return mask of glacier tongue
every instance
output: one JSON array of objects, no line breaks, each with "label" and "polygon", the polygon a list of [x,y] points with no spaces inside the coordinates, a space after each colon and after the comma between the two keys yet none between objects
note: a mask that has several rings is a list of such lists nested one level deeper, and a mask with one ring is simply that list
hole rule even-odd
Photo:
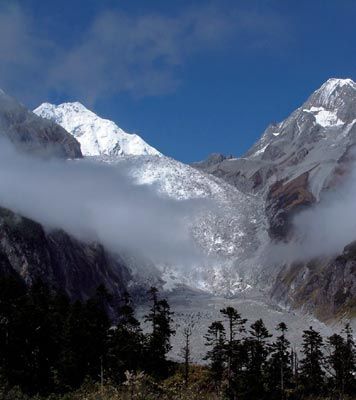
[{"label": "glacier tongue", "polygon": [[101,118],[78,102],[72,103],[64,103],[57,106],[49,103],[44,103],[34,110],[34,113],[46,119],[51,120],[60,125],[75,137],[80,143],[83,156],[117,155],[115,156],[136,155],[154,155],[161,156],[160,152],[148,144],[139,135],[126,133],[113,122],[109,120]]},{"label": "glacier tongue", "polygon": [[[264,245],[267,241],[267,232],[265,228],[265,220],[261,198],[245,194],[217,177],[204,173],[173,159],[163,156],[132,156],[128,157],[102,156],[93,158],[97,161],[104,162],[127,170],[137,184],[151,185],[160,195],[179,201],[194,199],[206,199],[212,202],[213,207],[203,210],[186,223],[190,230],[193,243],[202,252],[202,258],[198,262],[194,260],[188,264],[183,261],[181,265],[164,264],[151,260],[161,273],[161,277],[164,282],[164,289],[172,289],[182,284],[194,288],[217,294],[231,296],[249,289],[255,282],[256,271],[260,268],[260,255]],[[182,261],[186,256],[182,254]]]}]

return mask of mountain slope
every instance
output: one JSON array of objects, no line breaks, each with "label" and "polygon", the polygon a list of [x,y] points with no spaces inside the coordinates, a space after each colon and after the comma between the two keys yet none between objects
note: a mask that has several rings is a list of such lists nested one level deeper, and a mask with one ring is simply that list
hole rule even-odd
[{"label": "mountain slope", "polygon": [[[126,285],[130,278],[129,273],[125,266],[125,262],[116,255],[111,254],[98,243],[85,243],[75,238],[64,231],[45,228],[35,221],[24,217],[0,206],[0,274],[18,274],[28,285],[40,278],[51,286],[64,291],[73,299],[86,299],[93,294],[100,283],[104,284],[114,293],[118,295],[126,289]],[[40,117],[28,110],[14,99],[0,90],[0,135],[9,140],[20,150],[36,157],[57,157],[69,159],[77,159],[82,157],[79,144],[75,138],[62,127],[54,122]]]},{"label": "mountain slope", "polygon": [[[34,111],[53,122],[46,122],[37,116],[36,123],[51,124],[58,129],[57,122],[80,141],[86,159],[106,163],[130,175],[135,184],[148,185],[162,197],[179,201],[195,199],[207,201],[208,207],[203,206],[192,216],[183,221],[189,229],[192,241],[201,254],[199,259],[181,255],[181,261],[174,262],[145,257],[144,251],[140,254],[108,255],[110,262],[94,262],[85,244],[73,244],[71,238],[63,248],[60,237],[42,235],[40,241],[55,243],[57,257],[62,249],[64,256],[60,264],[67,272],[73,268],[66,258],[73,260],[72,251],[84,259],[90,275],[95,280],[107,279],[120,287],[120,282],[133,288],[154,283],[170,289],[183,285],[217,294],[230,296],[256,289],[269,290],[272,297],[281,304],[301,308],[316,313],[320,319],[329,319],[337,315],[352,314],[355,310],[356,281],[355,277],[356,254],[353,250],[354,246],[347,243],[342,254],[297,263],[288,261],[271,262],[266,255],[276,243],[293,243],[293,218],[300,211],[318,202],[325,192],[337,186],[351,169],[356,141],[356,84],[348,79],[330,79],[301,106],[282,122],[268,127],[258,142],[242,158],[226,157],[216,153],[206,161],[189,166],[164,156],[137,136],[127,134],[114,123],[99,117],[78,103],[66,103],[56,106],[45,103]],[[27,263],[36,265],[29,277],[44,269],[43,263],[37,264],[33,260]],[[21,262],[19,257],[14,264],[21,272]],[[10,129],[14,124],[11,112],[8,118]],[[77,276],[88,276],[80,269]],[[10,264],[5,262],[3,268],[8,269]],[[48,270],[48,276],[53,276],[53,271]]]},{"label": "mountain slope", "polygon": [[[346,172],[353,155],[352,148],[356,142],[356,84],[349,79],[329,79],[322,87],[312,94],[308,100],[285,120],[280,123],[269,126],[260,139],[243,157],[219,160],[215,163],[206,167],[198,162],[195,167],[223,178],[237,187],[247,193],[262,193],[268,200],[267,209],[271,225],[276,227],[276,238],[280,226],[282,237],[284,233],[284,224],[288,223],[287,215],[298,207],[318,201],[323,190],[329,187]],[[280,216],[281,209],[287,212],[283,218],[276,218],[276,212]]]},{"label": "mountain slope", "polygon": [[36,222],[13,213],[9,210],[0,207],[0,230],[1,234],[0,247],[0,274],[17,274],[29,285],[39,278],[50,286],[65,292],[72,298],[84,300],[93,295],[99,284],[104,284],[110,291],[116,295],[122,294],[130,277],[129,273],[122,261],[105,250],[100,244],[94,243],[88,244],[80,241],[60,230],[53,230],[49,232]]},{"label": "mountain slope", "polygon": [[95,159],[125,168],[137,184],[151,185],[162,196],[177,200],[201,199],[209,201],[210,206],[195,214],[193,218],[184,222],[190,229],[193,243],[202,253],[202,259],[185,262],[185,255],[182,253],[182,263],[170,264],[153,262],[161,271],[166,282],[165,288],[174,287],[182,283],[194,288],[202,289],[219,294],[228,295],[233,295],[255,283],[255,277],[260,265],[258,259],[259,251],[266,240],[265,218],[261,201],[257,196],[247,195],[218,178],[200,172],[189,166],[167,157],[141,156],[139,157],[101,157]]},{"label": "mountain slope", "polygon": [[44,103],[34,110],[34,113],[44,118],[52,121],[60,125],[69,132],[79,141],[83,155],[88,156],[111,155],[119,156],[132,155],[160,155],[159,151],[147,144],[142,138],[135,134],[129,134],[125,132],[113,122],[99,117],[79,103],[75,102],[73,103],[64,103],[57,106],[49,103]]},{"label": "mountain slope", "polygon": [[16,101],[15,99],[0,91],[0,134],[8,139],[21,149],[35,154],[50,155],[54,155],[66,158],[77,158],[82,156],[79,143],[67,132],[60,126],[51,121],[41,118]]},{"label": "mountain slope", "polygon": [[[246,193],[255,193],[264,199],[265,214],[268,221],[268,229],[271,242],[293,242],[293,219],[298,212],[319,202],[326,192],[332,190],[345,180],[352,168],[355,160],[356,130],[356,83],[349,79],[333,79],[326,82],[310,96],[306,102],[282,122],[270,125],[259,140],[243,157],[226,159],[222,156],[213,163],[196,163],[194,167],[222,178]],[[331,258],[320,257],[309,262],[288,263],[280,265],[275,269],[271,293],[279,302],[316,312],[319,318],[329,319],[345,310],[351,315],[355,312],[356,287],[354,266],[356,262],[355,253],[345,250],[344,253]],[[265,271],[270,271],[269,266],[264,266]]]},{"label": "mountain slope", "polygon": [[343,161],[350,146],[354,144],[356,132],[356,85],[351,79],[330,79],[311,95],[307,101],[286,119],[280,123],[270,125],[259,139],[243,157],[239,158],[217,159],[215,163],[211,163],[207,166],[203,163],[197,163],[193,166],[223,178],[246,192],[257,192],[267,190],[274,183],[293,179],[307,172],[311,174],[310,180],[310,188],[314,197],[319,198],[320,191],[328,185],[328,180],[338,164]]},{"label": "mountain slope", "polygon": [[[182,254],[182,263],[173,263],[150,260],[161,272],[166,288],[173,287],[183,283],[193,287],[230,295],[246,288],[256,266],[247,265],[247,260],[256,256],[256,250],[261,244],[261,238],[264,234],[264,224],[260,200],[252,195],[245,194],[221,180],[170,158],[164,156],[148,146],[143,150],[137,148],[133,151],[122,147],[122,131],[113,122],[102,119],[78,103],[66,103],[59,106],[44,104],[34,111],[41,116],[52,119],[72,133],[81,143],[84,154],[96,161],[105,162],[128,172],[136,184],[150,185],[162,196],[177,200],[201,199],[210,201],[210,206],[199,213],[191,220],[185,222],[189,226],[194,244],[202,254],[202,259],[186,261],[187,256]],[[142,278],[135,273],[135,279],[139,281]],[[115,148],[114,142],[120,143]],[[103,140],[104,136],[111,140]]]},{"label": "mountain slope", "polygon": [[[241,159],[216,155],[204,162],[194,164],[193,168],[154,152],[124,150],[117,134],[112,135],[112,123],[102,119],[76,103],[59,106],[43,105],[35,112],[59,122],[88,146],[85,154],[94,156],[95,161],[105,162],[128,171],[136,183],[152,185],[159,194],[178,200],[191,199],[208,199],[214,206],[197,214],[194,218],[186,222],[190,229],[193,241],[205,256],[199,261],[190,261],[190,266],[148,260],[158,269],[167,289],[183,283],[193,287],[224,295],[233,295],[252,286],[271,289],[271,295],[281,303],[318,312],[319,317],[338,314],[355,296],[355,287],[352,275],[353,256],[348,255],[345,263],[338,258],[317,260],[312,262],[271,264],[264,256],[274,243],[293,241],[293,218],[298,211],[318,202],[325,191],[337,185],[347,173],[354,158],[352,150],[356,139],[356,84],[348,79],[330,79],[283,122],[269,126],[260,139]],[[348,281],[347,295],[340,297],[340,291],[345,290],[342,282]],[[340,265],[345,275],[335,268]],[[102,137],[98,139],[96,132],[102,132]],[[140,280],[139,271],[134,279]],[[329,282],[334,282],[332,289]],[[120,129],[114,124],[116,131]]]}]

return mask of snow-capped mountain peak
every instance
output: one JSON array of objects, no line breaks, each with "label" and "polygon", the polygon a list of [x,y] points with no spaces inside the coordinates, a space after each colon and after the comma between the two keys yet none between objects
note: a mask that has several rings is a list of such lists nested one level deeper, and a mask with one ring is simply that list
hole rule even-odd
[{"label": "snow-capped mountain peak", "polygon": [[332,93],[336,88],[340,87],[349,86],[353,88],[354,89],[356,89],[356,84],[352,79],[348,78],[344,79],[338,78],[330,78],[323,84],[319,90],[320,91],[322,91],[326,93]]},{"label": "snow-capped mountain peak", "polygon": [[334,109],[338,109],[344,106],[345,104],[350,103],[350,100],[354,100],[356,93],[356,84],[353,80],[349,79],[345,79],[331,78],[326,81],[321,87],[312,94],[308,101],[312,106],[318,107],[322,107],[329,110]]},{"label": "snow-capped mountain peak", "polygon": [[79,141],[83,155],[88,156],[94,156],[107,155],[114,156],[137,155],[154,155],[161,156],[160,152],[145,142],[141,137],[136,134],[129,134],[116,125],[113,121],[101,118],[93,112],[89,110],[82,104],[78,102],[70,102],[57,105],[48,103],[44,103],[34,110],[34,113],[46,119],[51,120],[60,125],[69,132]]}]

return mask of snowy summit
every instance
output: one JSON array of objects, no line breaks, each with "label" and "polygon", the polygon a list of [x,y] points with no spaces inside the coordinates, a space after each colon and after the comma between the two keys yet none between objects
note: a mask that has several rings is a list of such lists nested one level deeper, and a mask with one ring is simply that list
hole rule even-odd
[{"label": "snowy summit", "polygon": [[48,103],[44,103],[34,110],[34,113],[43,118],[51,120],[60,125],[75,137],[81,145],[81,149],[84,156],[95,156],[106,155],[115,156],[138,155],[154,155],[161,156],[160,152],[148,144],[139,135],[127,133],[120,128],[112,121],[101,118],[78,102],[56,105]]}]

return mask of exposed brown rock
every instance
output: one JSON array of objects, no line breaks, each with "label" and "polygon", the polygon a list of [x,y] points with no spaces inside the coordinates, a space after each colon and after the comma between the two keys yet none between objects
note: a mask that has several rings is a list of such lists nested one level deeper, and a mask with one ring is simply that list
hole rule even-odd
[{"label": "exposed brown rock", "polygon": [[342,255],[329,259],[318,259],[305,263],[295,263],[289,266],[285,266],[280,272],[272,289],[271,295],[280,302],[288,304],[295,308],[300,308],[313,313],[321,320],[327,322],[334,321],[343,317],[354,317],[356,314],[356,303],[355,299],[356,287],[356,241],[345,247]]},{"label": "exposed brown rock", "polygon": [[272,238],[280,240],[285,240],[288,238],[291,228],[291,218],[294,213],[300,210],[300,209],[315,202],[315,198],[308,188],[308,182],[309,172],[307,172],[290,181],[286,182],[278,181],[270,187],[267,197],[266,204],[266,210],[270,225],[269,232]]}]

